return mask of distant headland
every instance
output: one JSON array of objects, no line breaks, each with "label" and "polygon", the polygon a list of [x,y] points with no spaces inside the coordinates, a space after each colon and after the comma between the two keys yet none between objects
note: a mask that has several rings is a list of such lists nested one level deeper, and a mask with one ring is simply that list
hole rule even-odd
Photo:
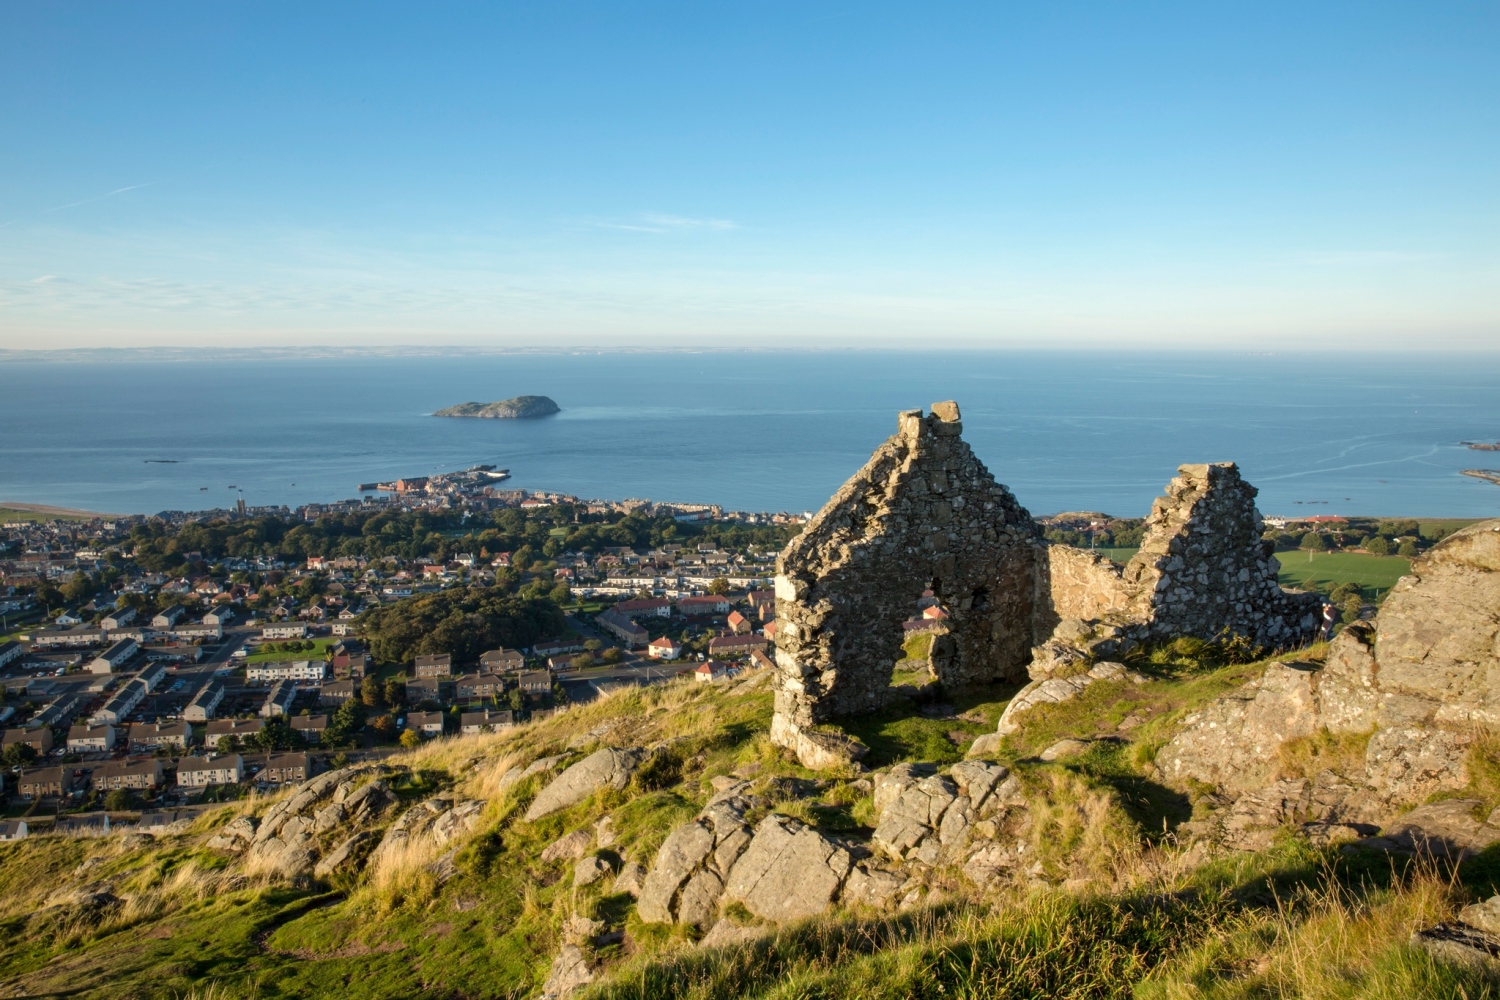
[{"label": "distant headland", "polygon": [[433,416],[503,419],[539,418],[560,412],[560,407],[548,396],[524,395],[513,398],[489,403],[467,402],[436,411]]}]

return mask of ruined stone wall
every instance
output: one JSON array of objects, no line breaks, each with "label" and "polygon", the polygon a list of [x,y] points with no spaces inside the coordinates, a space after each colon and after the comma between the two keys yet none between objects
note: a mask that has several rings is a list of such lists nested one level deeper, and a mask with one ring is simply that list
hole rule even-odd
[{"label": "ruined stone wall", "polygon": [[1191,635],[1207,639],[1226,632],[1245,636],[1264,646],[1284,647],[1312,639],[1318,631],[1320,602],[1316,595],[1282,591],[1277,579],[1279,565],[1268,542],[1263,542],[1260,516],[1253,502],[1258,491],[1242,479],[1235,463],[1182,465],[1162,496],[1154,502],[1142,548],[1125,567],[1121,580],[1134,594],[1134,613],[1143,626],[1133,631],[1142,638],[1160,639]]},{"label": "ruined stone wall", "polygon": [[835,495],[779,556],[777,577],[776,702],[771,737],[816,767],[840,757],[836,739],[813,728],[836,717],[875,711],[887,703],[892,666],[902,656],[903,622],[913,616],[924,590],[931,588],[950,616],[932,643],[935,678],[952,690],[1009,679],[1045,682],[1062,664],[1094,662],[1103,651],[1115,656],[1133,643],[1189,636],[1213,639],[1229,632],[1271,647],[1286,648],[1314,638],[1320,625],[1317,596],[1283,591],[1277,581],[1279,565],[1262,539],[1255,489],[1242,480],[1234,463],[1184,465],[1153,506],[1142,548],[1124,568],[1083,549],[1041,543],[1036,524],[1005,487],[997,483],[962,440],[958,406],[951,402],[899,415],[899,429]]},{"label": "ruined stone wall", "polygon": [[1096,553],[1063,544],[1048,544],[1037,561],[1035,634],[1039,641],[1049,635],[1060,621],[1070,619],[1112,621],[1129,615],[1138,603],[1136,589],[1126,585],[1122,575],[1123,567]]},{"label": "ruined stone wall", "polygon": [[1024,676],[1032,637],[1036,527],[1029,513],[995,480],[962,440],[958,406],[950,402],[934,404],[930,417],[918,410],[900,413],[898,433],[878,447],[869,462],[845,484],[780,555],[777,568],[776,707],[772,736],[783,745],[796,746],[798,732],[836,716],[873,711],[886,702],[892,665],[901,657],[903,621],[913,616],[924,590],[930,587],[949,612],[948,633],[935,643],[934,668],[943,684],[956,688]]}]

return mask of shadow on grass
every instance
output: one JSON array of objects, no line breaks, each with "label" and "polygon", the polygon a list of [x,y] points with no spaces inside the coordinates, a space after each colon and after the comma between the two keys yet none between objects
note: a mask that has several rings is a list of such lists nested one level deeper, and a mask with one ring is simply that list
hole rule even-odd
[{"label": "shadow on grass", "polygon": [[[864,763],[872,769],[900,762],[917,761],[945,764],[962,760],[967,740],[995,729],[992,722],[976,722],[958,716],[981,706],[995,706],[994,716],[998,717],[998,707],[1014,695],[1020,686],[1003,685],[950,696],[935,686],[905,697],[894,697],[892,703],[876,713],[837,719],[842,730],[870,747],[871,753]],[[934,717],[923,713],[923,708],[936,703],[948,704],[953,714]],[[955,743],[955,736],[962,736],[965,743]]]}]

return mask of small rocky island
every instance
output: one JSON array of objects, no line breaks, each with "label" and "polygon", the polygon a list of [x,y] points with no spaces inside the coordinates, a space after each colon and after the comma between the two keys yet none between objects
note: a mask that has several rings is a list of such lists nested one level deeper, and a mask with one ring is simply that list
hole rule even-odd
[{"label": "small rocky island", "polygon": [[436,411],[433,416],[502,419],[522,419],[543,417],[560,412],[560,408],[550,397],[534,395],[525,395],[489,403],[467,402]]}]

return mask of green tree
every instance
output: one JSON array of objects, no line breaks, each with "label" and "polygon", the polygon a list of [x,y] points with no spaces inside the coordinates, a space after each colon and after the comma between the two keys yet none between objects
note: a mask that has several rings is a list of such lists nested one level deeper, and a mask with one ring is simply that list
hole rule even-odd
[{"label": "green tree", "polygon": [[326,747],[350,747],[357,741],[364,727],[367,714],[366,708],[360,699],[351,698],[338,707],[322,735],[322,744]]},{"label": "green tree", "polygon": [[1360,620],[1364,600],[1357,596],[1351,596],[1343,603],[1341,616],[1343,623],[1348,624]]},{"label": "green tree", "polygon": [[1303,536],[1300,545],[1301,549],[1308,551],[1323,551],[1327,549],[1327,541],[1323,535],[1314,531],[1310,531]]},{"label": "green tree", "polygon": [[523,710],[525,706],[525,698],[523,692],[518,688],[513,688],[506,695],[508,706],[515,712],[519,712]]},{"label": "green tree", "polygon": [[615,646],[603,651],[602,658],[606,663],[613,664],[621,660],[623,655],[621,650]]},{"label": "green tree", "polygon": [[396,738],[397,730],[395,719],[390,714],[383,714],[375,718],[371,726],[378,742],[388,742]]},{"label": "green tree", "polygon": [[420,745],[421,741],[420,735],[414,730],[409,729],[402,732],[399,742],[405,749],[413,749]]},{"label": "green tree", "polygon": [[717,577],[711,581],[708,587],[708,593],[716,595],[725,595],[729,593],[731,589],[730,585],[727,579],[723,577]]},{"label": "green tree", "polygon": [[588,639],[583,643],[584,649],[592,653],[596,653],[603,648],[603,644],[601,640],[597,639]]},{"label": "green tree", "polygon": [[1332,588],[1329,593],[1328,602],[1341,606],[1347,603],[1351,597],[1360,597],[1361,591],[1359,586],[1351,582],[1343,582]]},{"label": "green tree", "polygon": [[112,812],[126,811],[133,807],[135,798],[130,790],[122,788],[112,789],[105,797],[103,803],[106,810]]},{"label": "green tree", "polygon": [[564,582],[562,582],[553,587],[548,593],[548,598],[556,604],[560,605],[570,603],[572,596],[569,586]]},{"label": "green tree", "polygon": [[96,584],[87,574],[79,572],[74,574],[63,586],[62,592],[66,601],[72,603],[79,603],[87,600],[96,591]]},{"label": "green tree", "polygon": [[365,706],[369,708],[381,707],[383,694],[381,682],[374,675],[369,675],[362,680],[360,688],[360,699]]},{"label": "green tree", "polygon": [[28,743],[14,743],[5,747],[0,754],[0,761],[9,766],[22,766],[29,765],[37,759],[37,751]]},{"label": "green tree", "polygon": [[225,734],[216,740],[216,750],[220,753],[226,754],[238,752],[241,748],[241,741],[239,736],[232,734]]},{"label": "green tree", "polygon": [[385,703],[393,708],[401,706],[406,701],[407,687],[402,676],[393,676],[386,679],[383,686],[383,694]]},{"label": "green tree", "polygon": [[1417,546],[1414,540],[1408,539],[1401,542],[1397,549],[1397,554],[1403,557],[1410,558],[1415,557],[1419,554]]},{"label": "green tree", "polygon": [[1384,556],[1389,555],[1391,550],[1391,545],[1387,538],[1380,536],[1375,536],[1366,540],[1363,547],[1370,553],[1375,555]]}]

